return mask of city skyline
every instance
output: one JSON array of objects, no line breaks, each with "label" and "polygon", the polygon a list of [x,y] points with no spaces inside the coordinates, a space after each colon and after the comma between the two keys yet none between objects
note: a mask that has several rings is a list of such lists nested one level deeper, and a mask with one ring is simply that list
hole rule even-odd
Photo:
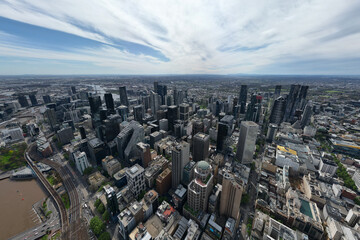
[{"label": "city skyline", "polygon": [[358,43],[360,39],[358,27],[360,19],[357,13],[360,8],[360,2],[348,0],[340,2],[334,1],[285,2],[278,1],[272,2],[259,1],[255,3],[240,1],[229,1],[210,3],[202,1],[194,3],[142,2],[121,2],[111,1],[103,2],[95,1],[59,2],[55,4],[43,1],[19,2],[21,1],[0,2],[0,75],[37,74],[239,74],[294,74],[355,75],[360,74],[358,67],[360,60]]}]

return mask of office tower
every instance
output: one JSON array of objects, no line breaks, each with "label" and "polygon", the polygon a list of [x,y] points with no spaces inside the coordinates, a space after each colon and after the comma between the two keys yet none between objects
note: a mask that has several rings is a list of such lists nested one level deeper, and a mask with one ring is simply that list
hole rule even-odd
[{"label": "office tower", "polygon": [[142,143],[144,142],[140,142],[136,144],[136,148],[137,146],[138,156],[142,163],[142,166],[145,168],[147,168],[151,160],[150,145],[148,144]]},{"label": "office tower", "polygon": [[71,86],[71,90],[72,94],[76,94],[77,92],[76,91],[76,87],[75,86]]},{"label": "office tower", "polygon": [[281,90],[282,86],[280,85],[276,85],[275,88],[274,95],[274,99],[276,99],[280,96],[281,92]]},{"label": "office tower", "polygon": [[90,107],[91,114],[93,115],[97,113],[99,113],[99,112],[101,105],[102,105],[100,96],[92,96],[88,98]]},{"label": "office tower", "polygon": [[73,129],[70,127],[66,127],[64,128],[63,128],[57,132],[58,141],[63,145],[69,143],[70,143],[71,140],[74,139]]},{"label": "office tower", "polygon": [[224,144],[227,138],[228,134],[228,130],[229,128],[227,124],[225,123],[219,122],[218,125],[217,140],[216,149],[217,147],[217,152],[222,152],[224,149]]},{"label": "office tower", "polygon": [[120,130],[120,124],[122,121],[121,116],[117,114],[113,114],[106,117],[108,118],[104,120],[102,126],[104,130],[104,141],[109,142],[115,139],[118,134],[119,134]]},{"label": "office tower", "polygon": [[226,124],[228,127],[228,132],[227,132],[229,136],[230,136],[233,130],[234,124],[234,117],[231,115],[225,115],[225,116],[221,118],[220,122]]},{"label": "office tower", "polygon": [[138,106],[134,106],[133,110],[134,116],[134,120],[139,121],[137,122],[142,123],[144,118],[144,110],[143,105],[136,105]]},{"label": "office tower", "polygon": [[151,91],[150,94],[151,111],[154,116],[156,115],[156,113],[160,108],[160,96],[158,94]]},{"label": "office tower", "polygon": [[170,131],[174,131],[174,128],[175,122],[178,118],[178,107],[175,105],[173,105],[168,107],[167,117],[169,125],[169,129]]},{"label": "office tower", "polygon": [[167,132],[168,130],[168,119],[160,119],[159,122],[159,130],[162,130]]},{"label": "office tower", "polygon": [[219,116],[223,106],[222,102],[219,100],[218,99],[215,103],[214,115],[217,117]]},{"label": "office tower", "polygon": [[239,98],[238,102],[240,106],[240,114],[244,114],[246,110],[247,94],[247,85],[241,85],[240,94],[239,93]]},{"label": "office tower", "polygon": [[242,163],[243,164],[248,164],[252,162],[255,149],[256,140],[258,131],[259,128],[257,124],[251,121],[242,121],[240,127],[240,131],[239,138],[237,146],[236,159]]},{"label": "office tower", "polygon": [[212,168],[210,164],[205,161],[201,161],[197,163],[194,172],[194,179],[190,183],[188,187],[188,191],[187,200],[188,206],[194,211],[201,211],[206,212],[208,203],[208,199],[213,187],[213,179]]},{"label": "office tower", "polygon": [[28,107],[29,105],[29,104],[25,95],[19,95],[18,97],[18,101],[22,108],[23,107]]},{"label": "office tower", "polygon": [[145,185],[145,181],[144,172],[145,174],[144,168],[139,165],[140,164],[136,164],[130,168],[129,167],[126,171],[126,175],[129,189],[133,194],[136,199],[140,193],[145,190],[146,186]]},{"label": "office tower", "polygon": [[295,113],[296,108],[295,104],[298,97],[300,86],[301,85],[291,85],[290,91],[288,95],[287,95],[285,112],[283,121],[288,122],[292,122],[292,118],[294,113]]},{"label": "office tower", "polygon": [[109,208],[111,216],[114,216],[118,214],[119,212],[119,205],[117,200],[117,196],[115,190],[111,187],[107,187],[109,188],[104,188],[107,202],[107,207]]},{"label": "office tower", "polygon": [[167,168],[161,172],[156,179],[156,191],[161,195],[165,195],[170,189],[171,188],[172,172],[169,168]]},{"label": "office tower", "polygon": [[183,175],[183,170],[186,164],[189,162],[190,146],[188,143],[183,141],[175,145],[172,150],[172,186],[175,190],[177,187],[181,182]]},{"label": "office tower", "polygon": [[268,127],[267,136],[266,135],[266,140],[271,143],[275,138],[278,126],[278,125],[270,123]]},{"label": "office tower", "polygon": [[222,189],[220,201],[220,215],[221,215],[235,219],[237,223],[236,226],[238,226],[238,223],[240,219],[240,207],[243,189],[243,187],[236,180],[234,175],[229,171],[224,171],[223,176],[222,185]]},{"label": "office tower", "polygon": [[77,152],[73,152],[72,154],[74,161],[76,167],[79,172],[83,175],[84,170],[92,165],[89,163],[86,155],[85,152],[75,151]]},{"label": "office tower", "polygon": [[146,113],[150,107],[151,109],[151,104],[150,95],[146,95],[148,96],[142,96],[141,98],[141,102],[144,106],[145,110]]},{"label": "office tower", "polygon": [[161,101],[161,105],[165,105],[166,103],[167,87],[166,85],[162,85],[158,84],[157,87],[156,93],[160,96]]},{"label": "office tower", "polygon": [[179,105],[180,112],[179,116],[180,114],[180,120],[187,121],[189,118],[189,104],[185,103],[183,103]]},{"label": "office tower", "polygon": [[107,110],[102,108],[101,107],[99,111],[100,121],[102,122],[103,124],[103,122],[107,117]]},{"label": "office tower", "polygon": [[121,116],[121,120],[123,121],[127,121],[129,111],[127,106],[122,105],[118,107],[117,110],[118,114]]},{"label": "office tower", "polygon": [[108,155],[110,156],[106,156],[103,160],[102,158],[102,162],[101,162],[103,170],[107,172],[110,177],[111,177],[116,173],[121,170],[121,165],[117,159],[115,159],[112,155]]},{"label": "office tower", "polygon": [[80,94],[80,99],[84,101],[88,100],[89,95],[88,92],[84,91],[81,91]]},{"label": "office tower", "polygon": [[304,110],[306,103],[306,99],[309,86],[301,86],[298,99],[298,103],[296,105],[296,111],[297,109]]},{"label": "office tower", "polygon": [[157,93],[158,89],[158,83],[156,80],[154,83],[154,92]]},{"label": "office tower", "polygon": [[121,105],[129,106],[129,103],[127,95],[126,87],[124,86],[120,87],[119,88],[119,92]]},{"label": "office tower", "polygon": [[193,135],[194,135],[200,132],[204,132],[204,125],[203,121],[201,121],[200,119],[198,120],[193,121]]},{"label": "office tower", "polygon": [[143,142],[144,138],[144,129],[139,123],[135,121],[131,121],[125,128],[121,130],[116,139],[118,150],[120,160],[129,161],[132,157],[136,156],[136,144],[140,142]]},{"label": "office tower", "polygon": [[182,184],[185,186],[188,186],[191,181],[193,180],[194,176],[194,172],[196,165],[197,164],[193,161],[189,161],[185,166],[183,172]]},{"label": "office tower", "polygon": [[273,123],[279,125],[282,121],[284,117],[285,110],[286,104],[286,99],[285,101],[284,97],[280,96],[274,101],[270,115],[269,120],[270,123]]},{"label": "office tower", "polygon": [[85,128],[82,126],[80,126],[79,129],[81,137],[81,139],[86,139],[86,135]]},{"label": "office tower", "polygon": [[93,165],[101,165],[102,161],[107,155],[106,151],[106,147],[105,143],[98,138],[94,138],[88,141],[88,147],[90,158],[92,162]]},{"label": "office tower", "polygon": [[57,122],[56,113],[54,109],[50,108],[49,108],[45,110],[44,114],[50,126],[53,131],[56,129]]},{"label": "office tower", "polygon": [[51,103],[51,97],[48,95],[44,95],[43,98],[44,103],[46,104]]},{"label": "office tower", "polygon": [[301,127],[303,128],[308,125],[310,124],[312,113],[312,105],[311,101],[309,101],[306,106],[304,112],[302,116],[301,123]]},{"label": "office tower", "polygon": [[261,106],[262,96],[253,94],[251,97],[251,100],[249,104],[248,105],[246,114],[245,118],[247,121],[251,121],[258,122],[260,117],[261,110]]},{"label": "office tower", "polygon": [[38,102],[36,98],[36,95],[32,94],[29,95],[29,96],[32,106],[34,106],[38,105]]},{"label": "office tower", "polygon": [[210,139],[209,135],[202,133],[197,133],[193,138],[193,161],[197,162],[205,159],[208,158],[209,152],[209,147]]},{"label": "office tower", "polygon": [[104,97],[107,110],[112,113],[116,112],[114,110],[114,102],[113,97],[111,93],[105,93]]},{"label": "office tower", "polygon": [[155,143],[161,140],[163,136],[159,131],[156,131],[154,132],[149,135],[150,137],[150,147],[154,149],[155,147]]}]

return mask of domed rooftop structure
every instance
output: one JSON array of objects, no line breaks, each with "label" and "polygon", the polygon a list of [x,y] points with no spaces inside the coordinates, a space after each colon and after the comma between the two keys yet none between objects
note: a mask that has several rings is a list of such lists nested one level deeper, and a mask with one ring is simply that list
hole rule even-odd
[{"label": "domed rooftop structure", "polygon": [[201,170],[205,170],[204,171],[209,169],[210,168],[210,164],[208,162],[204,161],[200,161],[197,163],[197,167],[201,169]]}]

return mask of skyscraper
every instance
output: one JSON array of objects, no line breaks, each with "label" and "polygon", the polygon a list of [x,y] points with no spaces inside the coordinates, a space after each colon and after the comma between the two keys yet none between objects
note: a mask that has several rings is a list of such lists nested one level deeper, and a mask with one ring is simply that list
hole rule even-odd
[{"label": "skyscraper", "polygon": [[240,162],[244,164],[248,164],[252,162],[255,149],[256,140],[258,131],[259,128],[257,124],[251,121],[242,121],[240,127],[240,133],[238,142],[237,146],[236,159],[240,161]]},{"label": "skyscraper", "polygon": [[111,187],[107,187],[109,188],[104,188],[106,193],[107,207],[109,208],[111,215],[112,216],[116,216],[119,212],[119,205],[117,199],[116,193],[114,189]]},{"label": "skyscraper", "polygon": [[37,102],[36,95],[34,94],[30,94],[29,96],[32,106],[34,106],[38,105],[38,100]]},{"label": "skyscraper", "polygon": [[218,124],[217,141],[216,147],[217,152],[222,152],[224,149],[224,144],[228,135],[228,128],[229,128],[227,124],[222,122],[219,122]]},{"label": "skyscraper", "polygon": [[28,107],[29,105],[29,104],[25,95],[19,95],[18,97],[18,101],[22,108],[23,107]]},{"label": "skyscraper", "polygon": [[234,218],[238,224],[240,218],[240,207],[243,189],[243,188],[236,180],[234,176],[231,172],[227,171],[224,171],[223,176],[222,185],[222,189],[220,201],[220,215],[225,215],[223,216]]},{"label": "skyscraper", "polygon": [[104,98],[105,98],[105,102],[107,110],[112,113],[114,112],[114,102],[113,97],[111,93],[105,93]]},{"label": "skyscraper", "polygon": [[306,126],[310,124],[311,117],[312,113],[312,104],[310,100],[306,105],[305,108],[304,112],[301,119],[301,127],[304,128]]},{"label": "skyscraper", "polygon": [[188,193],[187,198],[188,206],[194,211],[200,211],[207,212],[208,200],[210,195],[213,187],[213,179],[212,168],[210,164],[205,161],[201,161],[197,163],[194,172],[194,179],[190,183],[188,187]]},{"label": "skyscraper", "polygon": [[189,162],[190,146],[187,142],[182,141],[174,146],[172,150],[172,186],[175,190],[181,182],[183,175],[183,170],[186,164]]},{"label": "skyscraper", "polygon": [[119,92],[121,105],[129,106],[129,103],[127,95],[126,87],[124,86],[120,87],[119,88]]},{"label": "skyscraper", "polygon": [[277,85],[275,86],[274,99],[275,99],[279,97],[281,93],[281,90],[282,86],[281,85]]},{"label": "skyscraper", "polygon": [[209,152],[209,145],[210,139],[209,135],[200,132],[193,136],[193,161],[197,162],[205,159],[208,158]]},{"label": "skyscraper", "polygon": [[160,109],[160,98],[158,94],[152,91],[150,93],[150,97],[151,111],[154,116],[156,116],[157,111]]},{"label": "skyscraper", "polygon": [[168,109],[167,116],[168,120],[168,124],[169,130],[174,131],[174,128],[175,122],[178,118],[178,107],[175,105],[171,105],[173,106],[169,106]]},{"label": "skyscraper", "polygon": [[187,121],[189,118],[189,104],[185,103],[183,103],[179,105],[180,111],[180,120]]},{"label": "skyscraper", "polygon": [[286,104],[286,99],[285,101],[284,97],[280,96],[274,101],[270,115],[269,122],[272,123],[279,125],[282,121],[284,116]]},{"label": "skyscraper", "polygon": [[51,103],[51,99],[49,95],[44,95],[43,98],[44,103],[46,104]]},{"label": "skyscraper", "polygon": [[295,105],[298,95],[300,87],[300,85],[291,85],[290,91],[286,99],[286,105],[284,117],[283,121],[287,122],[291,122],[292,120],[293,114],[294,114],[296,109]]},{"label": "skyscraper", "polygon": [[100,96],[92,96],[87,99],[89,99],[89,103],[91,112],[91,114],[95,114],[99,112],[101,105],[102,105]]},{"label": "skyscraper", "polygon": [[117,145],[118,149],[119,159],[125,161],[129,161],[132,157],[136,156],[136,144],[143,141],[144,139],[144,129],[139,123],[135,121],[131,121],[125,128],[121,130],[121,131],[116,138]]},{"label": "skyscraper", "polygon": [[238,102],[240,106],[240,114],[244,114],[246,110],[247,94],[247,85],[241,85],[240,93],[239,96],[239,100]]},{"label": "skyscraper", "polygon": [[53,131],[56,129],[57,122],[56,113],[54,109],[50,108],[49,108],[45,110],[44,114],[47,119],[50,126]]},{"label": "skyscraper", "polygon": [[76,94],[77,92],[76,91],[76,87],[75,86],[71,86],[71,90],[72,94]]},{"label": "skyscraper", "polygon": [[134,119],[140,123],[144,122],[143,121],[144,115],[144,109],[143,105],[136,105],[138,106],[134,106],[133,111],[134,115]]}]

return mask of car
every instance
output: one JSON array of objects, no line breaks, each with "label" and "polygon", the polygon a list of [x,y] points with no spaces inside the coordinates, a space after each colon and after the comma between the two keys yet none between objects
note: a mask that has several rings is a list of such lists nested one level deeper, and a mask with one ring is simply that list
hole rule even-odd
[{"label": "car", "polygon": [[36,231],[35,236],[38,235],[38,231],[37,233]]}]

